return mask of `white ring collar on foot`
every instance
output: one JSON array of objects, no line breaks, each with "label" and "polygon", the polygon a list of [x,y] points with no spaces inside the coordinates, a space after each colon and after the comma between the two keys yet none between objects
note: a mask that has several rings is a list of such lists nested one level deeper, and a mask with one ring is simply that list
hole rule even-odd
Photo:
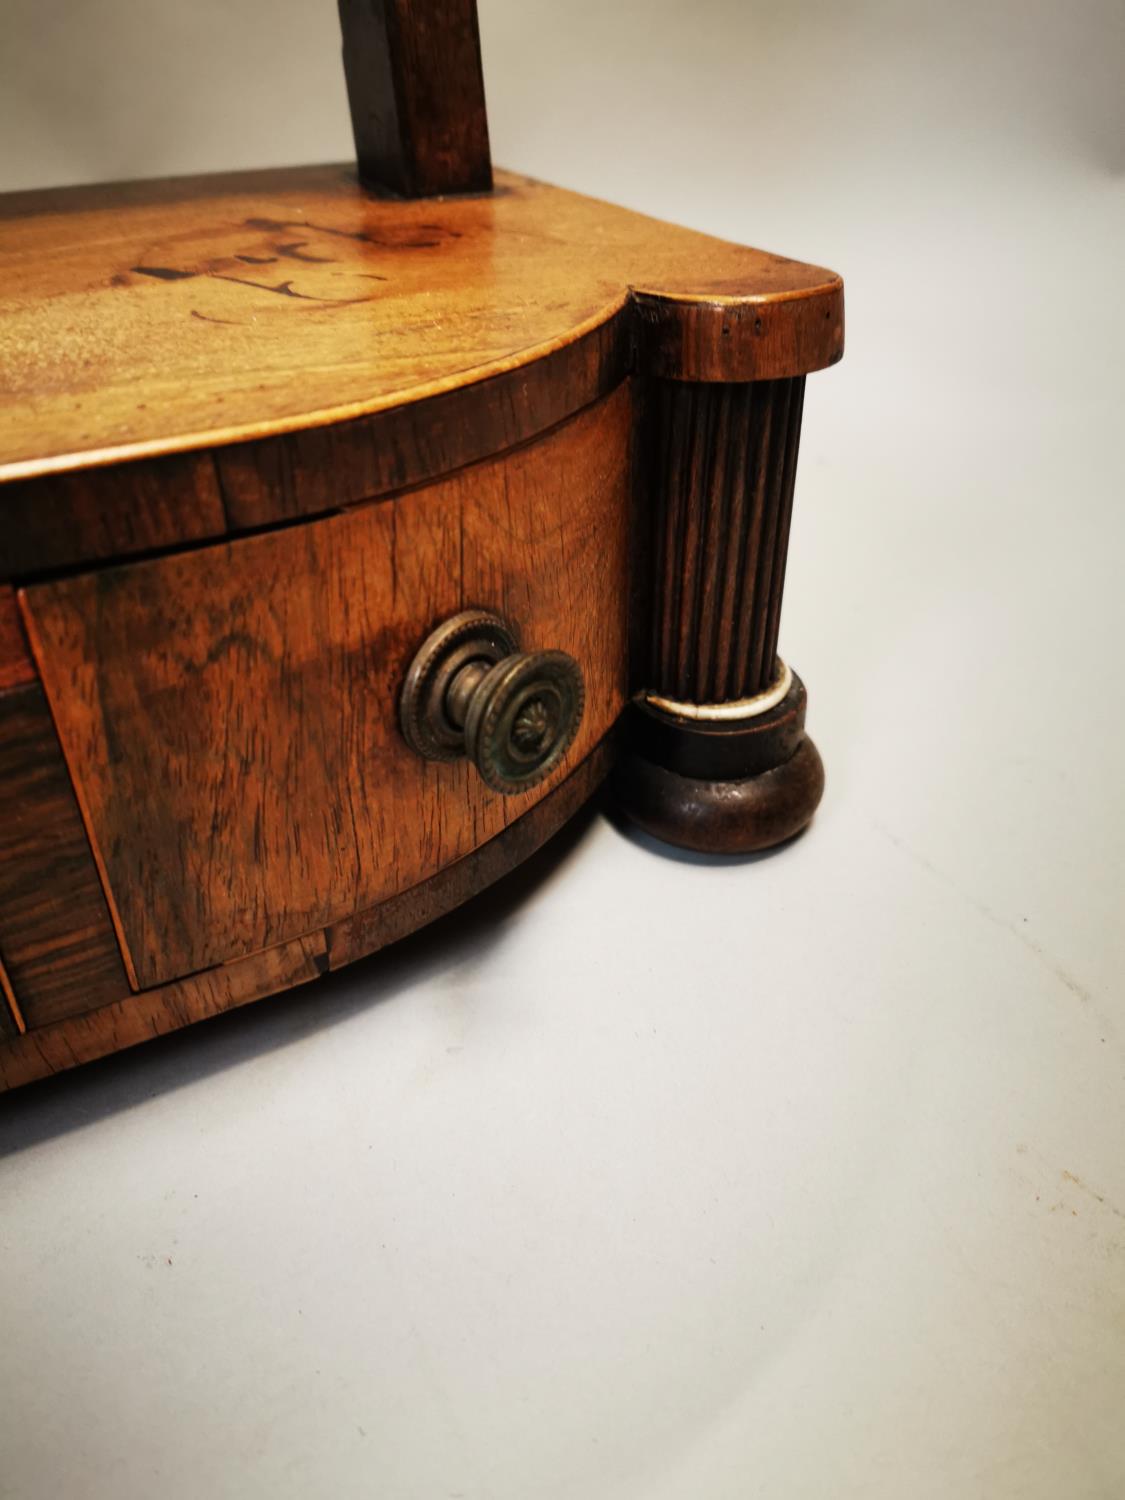
[{"label": "white ring collar on foot", "polygon": [[772,684],[762,692],[751,697],[723,702],[702,704],[678,701],[649,691],[642,691],[638,696],[644,703],[663,712],[691,720],[717,722],[740,720],[760,716],[781,703],[790,691],[793,678],[791,670],[780,658],[776,658],[778,675]]}]

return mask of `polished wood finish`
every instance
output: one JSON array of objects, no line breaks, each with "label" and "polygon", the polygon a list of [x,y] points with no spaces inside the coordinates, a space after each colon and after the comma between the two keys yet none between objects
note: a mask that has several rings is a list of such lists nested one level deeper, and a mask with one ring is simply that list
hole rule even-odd
[{"label": "polished wood finish", "polygon": [[[313,167],[175,182],[11,195],[0,207],[0,309],[6,340],[0,419],[0,481],[89,468],[91,488],[105,482],[98,466],[328,426],[418,402],[520,369],[532,381],[537,363],[607,323],[623,320],[634,340],[636,299],[661,307],[672,324],[693,320],[695,308],[722,308],[707,378],[781,379],[832,364],[843,350],[842,283],[831,272],[687,231],[512,174],[499,174],[492,196],[406,203],[373,200],[345,167]],[[694,379],[694,364],[664,354],[660,374]],[[632,362],[638,374],[651,372],[639,343]],[[754,333],[754,317],[768,315],[769,338]],[[8,497],[0,486],[0,530]]]},{"label": "polished wood finish", "polygon": [[[511,174],[496,174],[494,191],[420,202],[389,202],[337,165],[0,198],[0,581],[0,1087],[13,1085],[304,981],[411,931],[517,863],[571,814],[618,757],[613,738],[631,692],[651,688],[697,700],[754,692],[768,677],[776,648],[804,375],[841,357],[843,285],[831,272],[680,229]],[[587,706],[579,738],[549,782],[513,798],[491,794],[467,764],[429,765],[410,750],[396,727],[399,688],[412,655],[438,621],[471,604],[510,616],[526,647],[570,652],[586,674]],[[693,848],[739,850],[787,836],[811,816],[824,776],[804,729],[804,688],[767,721],[719,735],[629,709],[619,796],[644,827]],[[465,0],[372,0],[366,13],[344,0],[344,26],[380,27],[387,68],[406,68],[388,138],[405,171],[462,169],[480,148],[410,133],[408,100],[464,49]],[[453,23],[424,41],[434,17]]]},{"label": "polished wood finish", "polygon": [[681,776],[703,780],[741,780],[774,768],[795,755],[804,739],[807,696],[802,680],[793,672],[786,697],[767,711],[744,717],[687,723],[682,717],[665,712],[639,696],[633,700],[622,727],[628,749]]},{"label": "polished wood finish", "polygon": [[37,684],[0,693],[0,956],[8,982],[29,1028],[75,1015],[126,995],[129,989],[105,899],[42,690]]},{"label": "polished wood finish", "polygon": [[0,584],[0,693],[8,689],[36,682],[36,674],[24,633],[15,592],[12,588]]},{"label": "polished wood finish", "polygon": [[343,39],[344,65],[360,176],[366,185],[410,198],[491,190],[492,178],[476,0],[338,0]]},{"label": "polished wood finish", "polygon": [[320,932],[308,934],[277,947],[103,1007],[86,1015],[14,1036],[14,1027],[0,1016],[0,1036],[9,1038],[0,1049],[0,1092],[126,1048],[235,1007],[302,984],[386,946],[462,904],[523,862],[557,832],[595,792],[612,765],[612,746],[608,740],[595,747],[570,776],[497,835],[453,865],[398,896]]},{"label": "polished wood finish", "polygon": [[535,363],[437,396],[328,427],[319,427],[213,450],[230,530],[259,527],[335,509],[411,487],[532,439],[623,383],[629,368],[629,342],[624,321],[619,319],[594,328]]},{"label": "polished wood finish", "polygon": [[14,1088],[61,1070],[101,1057],[271,994],[303,984],[323,974],[327,966],[324,935],[317,932],[169,985],[145,992],[64,1021],[27,1030],[26,1035],[0,1049],[0,1090]]},{"label": "polished wood finish", "polygon": [[843,301],[824,296],[809,297],[802,287],[805,268],[792,261],[776,267],[780,283],[792,277],[798,306],[788,308],[786,295],[750,298],[740,295],[683,296],[637,292],[633,299],[638,368],[653,376],[685,381],[743,383],[805,374],[824,367],[840,357],[843,346]]},{"label": "polished wood finish", "polygon": [[326,932],[330,968],[337,969],[389,945],[449,911],[505,875],[533,854],[591,797],[612,769],[618,745],[613,731],[589,753],[577,768],[534,806],[469,855],[406,892],[332,925]]},{"label": "polished wood finish", "polygon": [[614,779],[622,808],[647,831],[666,841],[707,853],[752,853],[789,837],[812,818],[823,792],[824,774],[819,755],[804,734],[805,690],[795,677],[784,702],[768,710],[760,697],[779,679],[778,639],[803,404],[804,376],[745,383],[652,380],[647,393],[642,487],[649,503],[642,530],[641,584],[633,592],[631,685],[639,696],[629,715],[630,755]]},{"label": "polished wood finish", "polygon": [[773,680],[803,402],[803,378],[744,385],[655,382],[649,407],[651,565],[653,572],[651,639],[644,686],[668,697],[698,704],[747,698],[766,689]]},{"label": "polished wood finish", "polygon": [[627,385],[537,442],[386,503],[228,543],[36,585],[22,595],[29,631],[132,974],[143,989],[335,922],[414,885],[499,832],[541,792],[496,798],[467,764],[427,764],[404,745],[397,727],[397,695],[411,657],[435,623],[468,605],[484,605],[519,622],[524,646],[565,650],[582,665],[587,705],[577,739],[545,787],[560,781],[610,729],[625,703],[631,388]]},{"label": "polished wood finish", "polygon": [[224,535],[228,529],[215,463],[210,454],[177,454],[161,461],[142,460],[98,471],[96,484],[84,472],[53,473],[41,478],[0,485],[0,578],[13,579],[102,560],[142,554]]},{"label": "polished wood finish", "polygon": [[0,959],[0,1042],[26,1033],[26,1023],[3,964]]},{"label": "polished wood finish", "polygon": [[615,777],[615,789],[630,818],[647,833],[662,842],[710,855],[745,855],[771,848],[795,836],[810,822],[824,790],[824,768],[814,743],[806,737],[790,759],[750,777],[738,779],[708,779],[682,776],[641,755],[627,758]]}]

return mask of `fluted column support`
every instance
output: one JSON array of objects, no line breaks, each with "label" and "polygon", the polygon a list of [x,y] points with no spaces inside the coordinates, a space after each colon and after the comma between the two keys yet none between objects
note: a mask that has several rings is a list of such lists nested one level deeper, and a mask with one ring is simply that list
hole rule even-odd
[{"label": "fluted column support", "polygon": [[633,675],[636,692],[627,718],[628,751],[616,779],[617,796],[625,811],[645,829],[668,842],[707,852],[750,852],[779,842],[798,832],[811,819],[823,790],[823,767],[814,745],[804,734],[806,689],[777,653],[804,392],[804,376],[746,382],[650,381],[642,442],[637,550],[642,615],[634,631]]}]

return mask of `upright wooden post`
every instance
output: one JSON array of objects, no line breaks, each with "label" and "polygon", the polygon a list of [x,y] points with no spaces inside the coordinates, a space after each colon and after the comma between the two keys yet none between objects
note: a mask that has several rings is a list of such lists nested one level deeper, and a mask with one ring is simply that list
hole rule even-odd
[{"label": "upright wooden post", "polygon": [[491,191],[492,175],[476,5],[476,0],[338,0],[343,37],[343,57],[360,177],[367,186],[410,198]]},{"label": "upright wooden post", "polygon": [[637,616],[634,623],[633,673],[638,689],[627,717],[629,750],[616,776],[617,797],[624,810],[648,832],[668,842],[708,853],[745,853],[768,847],[796,834],[811,819],[823,792],[824,770],[814,743],[804,733],[806,694],[802,682],[776,655],[802,410],[804,375],[735,382],[653,379],[644,445],[649,534],[639,538],[641,558]]}]

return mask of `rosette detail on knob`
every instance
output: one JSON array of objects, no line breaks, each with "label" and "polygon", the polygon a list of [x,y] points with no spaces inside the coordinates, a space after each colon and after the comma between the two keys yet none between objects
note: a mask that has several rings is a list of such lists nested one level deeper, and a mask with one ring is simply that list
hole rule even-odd
[{"label": "rosette detail on knob", "polygon": [[543,780],[558,765],[577,733],[584,709],[584,681],[577,660],[560,650],[520,652],[517,632],[507,620],[484,609],[468,609],[446,620],[427,637],[407,671],[400,703],[400,723],[408,744],[426,759],[445,761],[468,757],[488,786],[503,794],[516,794]]}]

